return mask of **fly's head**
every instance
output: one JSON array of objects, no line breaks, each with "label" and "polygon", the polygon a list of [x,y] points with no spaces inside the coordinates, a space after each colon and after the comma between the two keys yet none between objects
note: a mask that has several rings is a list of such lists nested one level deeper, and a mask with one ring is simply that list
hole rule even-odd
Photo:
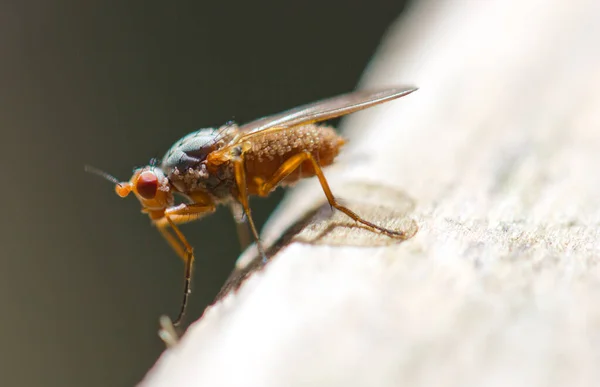
[{"label": "fly's head", "polygon": [[98,175],[115,184],[115,191],[117,195],[123,198],[128,196],[132,191],[141,203],[144,212],[148,213],[152,216],[155,215],[159,217],[165,209],[173,205],[174,201],[173,191],[173,187],[169,180],[161,169],[155,166],[154,160],[150,165],[140,168],[135,169],[133,174],[130,180],[126,182],[121,182],[113,176],[99,169],[86,165],[85,170],[90,173]]},{"label": "fly's head", "polygon": [[173,189],[168,179],[160,168],[152,165],[149,165],[135,170],[131,178],[128,182],[116,182],[115,189],[117,195],[123,198],[128,196],[132,191],[139,200],[145,212],[161,211],[174,204]]}]

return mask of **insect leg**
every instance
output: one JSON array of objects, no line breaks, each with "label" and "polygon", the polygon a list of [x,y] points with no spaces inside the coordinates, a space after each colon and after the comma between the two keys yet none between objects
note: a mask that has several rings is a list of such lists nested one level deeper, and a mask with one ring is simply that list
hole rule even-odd
[{"label": "insect leg", "polygon": [[[181,259],[186,262],[187,258],[185,245],[183,245],[177,235],[173,235],[173,233],[169,231],[170,224],[166,217],[162,217],[162,218],[155,220],[154,223],[157,228],[161,233],[165,239]],[[204,212],[196,214],[184,215],[178,214],[169,216],[170,220],[177,224],[182,224],[190,222],[198,219],[206,213]]]},{"label": "insect leg", "polygon": [[[214,207],[210,206],[195,204],[183,204],[167,209],[165,213],[169,214],[169,218],[176,224],[182,224],[194,221],[205,215],[206,213],[214,211]],[[170,225],[166,217],[164,217],[154,220],[154,224],[158,229],[169,244],[181,259],[185,262],[187,258],[185,247],[177,236],[172,234],[168,229]]]},{"label": "insect leg", "polygon": [[251,215],[251,211],[248,200],[246,177],[243,152],[242,154],[233,159],[234,170],[237,187],[239,191],[239,200],[243,208],[249,223],[252,232],[256,241],[258,250],[265,264],[267,260],[258,232]]},{"label": "insect leg", "polygon": [[187,258],[185,247],[181,243],[178,238],[171,233],[168,228],[168,222],[165,222],[165,226],[157,225],[157,228],[165,239],[181,259],[185,262]]},{"label": "insect leg", "polygon": [[[154,222],[161,233],[178,254],[184,261],[184,286],[183,297],[180,311],[177,318],[173,324],[176,326],[180,324],[184,316],[190,292],[191,284],[191,276],[194,259],[193,249],[177,226],[177,224],[182,224],[196,220],[204,215],[208,212],[214,211],[214,206],[201,204],[183,204],[169,208],[165,212],[164,217]],[[168,232],[167,227],[171,228],[174,233]]]},{"label": "insect leg", "polygon": [[271,191],[292,172],[298,168],[306,161],[310,161],[318,179],[330,205],[342,212],[354,220],[368,227],[369,229],[378,231],[391,237],[405,239],[406,233],[387,229],[376,225],[362,218],[357,214],[339,203],[335,198],[324,175],[321,167],[318,162],[312,154],[308,152],[303,152],[289,158],[275,173],[270,179],[262,184],[259,188],[259,195],[264,196]]}]

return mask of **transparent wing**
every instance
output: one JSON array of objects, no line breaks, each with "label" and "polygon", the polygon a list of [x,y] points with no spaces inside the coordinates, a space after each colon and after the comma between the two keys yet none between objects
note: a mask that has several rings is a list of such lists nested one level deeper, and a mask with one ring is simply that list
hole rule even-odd
[{"label": "transparent wing", "polygon": [[239,127],[240,131],[246,135],[272,128],[289,127],[328,120],[345,115],[388,101],[405,96],[417,90],[415,87],[398,87],[394,88],[390,88],[370,90],[360,90],[322,100],[288,110],[278,114],[261,118],[243,125]]}]

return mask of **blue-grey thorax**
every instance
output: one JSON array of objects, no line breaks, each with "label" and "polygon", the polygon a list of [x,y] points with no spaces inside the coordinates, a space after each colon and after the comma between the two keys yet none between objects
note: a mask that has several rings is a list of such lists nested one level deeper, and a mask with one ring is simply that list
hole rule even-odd
[{"label": "blue-grey thorax", "polygon": [[224,200],[231,195],[231,184],[233,180],[229,168],[223,168],[212,174],[207,171],[206,164],[206,158],[208,154],[223,147],[229,143],[237,133],[237,126],[229,125],[218,129],[210,128],[200,129],[185,136],[176,142],[166,153],[162,160],[161,168],[176,189],[182,193],[187,194],[197,191],[203,191],[218,199]]}]

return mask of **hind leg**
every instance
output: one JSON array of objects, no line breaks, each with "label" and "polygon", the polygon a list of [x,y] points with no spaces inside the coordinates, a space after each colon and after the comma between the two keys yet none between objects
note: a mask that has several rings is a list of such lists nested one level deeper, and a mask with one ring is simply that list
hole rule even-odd
[{"label": "hind leg", "polygon": [[265,196],[275,188],[288,176],[295,170],[299,168],[306,161],[310,161],[327,199],[332,208],[335,208],[373,231],[380,232],[394,238],[404,239],[408,238],[405,232],[390,230],[375,224],[364,219],[348,208],[340,204],[335,198],[330,188],[326,178],[320,165],[314,156],[308,152],[304,152],[293,156],[286,161],[275,173],[270,179],[262,183],[259,187],[259,195]]}]

